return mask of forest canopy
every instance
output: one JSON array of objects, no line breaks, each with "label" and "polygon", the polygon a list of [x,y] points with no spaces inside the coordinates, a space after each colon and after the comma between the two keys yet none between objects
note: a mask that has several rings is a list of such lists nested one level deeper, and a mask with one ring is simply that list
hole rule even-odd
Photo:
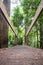
[{"label": "forest canopy", "polygon": [[[12,35],[14,34],[12,33],[10,27],[9,30],[8,36],[9,40],[9,44],[8,42],[9,46],[12,45],[10,46],[19,45],[27,45],[35,47],[40,48],[40,40],[41,42],[40,38],[41,34],[40,35],[41,31],[41,27],[43,27],[42,23],[43,24],[42,20],[43,22],[43,11],[41,14],[33,27],[31,31],[27,37],[25,36],[27,32],[28,28],[32,22],[33,19],[37,9],[41,1],[42,0],[20,0],[20,5],[19,5],[14,8],[13,7],[12,13],[13,13],[10,18],[14,26],[18,33],[18,38],[16,38],[16,42],[15,39],[16,36]],[[10,32],[11,34],[9,34]],[[41,22],[40,23],[40,21],[41,21]]]}]

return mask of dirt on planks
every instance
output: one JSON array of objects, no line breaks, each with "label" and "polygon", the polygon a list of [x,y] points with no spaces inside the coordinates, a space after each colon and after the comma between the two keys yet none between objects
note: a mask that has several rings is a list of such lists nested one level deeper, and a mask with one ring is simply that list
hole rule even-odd
[{"label": "dirt on planks", "polygon": [[16,46],[11,48],[7,48],[3,49],[5,48],[1,49],[0,50],[0,65],[43,65],[43,50],[41,49],[34,48],[27,46]]}]

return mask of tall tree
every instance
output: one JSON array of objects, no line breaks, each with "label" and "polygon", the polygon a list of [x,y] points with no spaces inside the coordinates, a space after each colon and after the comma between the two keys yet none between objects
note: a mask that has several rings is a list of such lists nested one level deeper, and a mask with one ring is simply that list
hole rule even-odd
[{"label": "tall tree", "polygon": [[[21,5],[24,13],[24,17],[25,21],[24,19],[25,23],[25,35],[27,32],[28,26],[29,26],[35,13],[38,5],[39,5],[40,0],[36,1],[38,0],[22,0]],[[28,36],[29,35],[25,36],[25,42],[28,46],[29,39],[28,41]]]},{"label": "tall tree", "polygon": [[[11,19],[13,23],[13,24],[17,30],[18,32],[18,37],[17,44],[19,39],[20,41],[19,37],[20,31],[21,33],[21,29],[20,26],[21,28],[23,21],[22,23],[23,19],[23,15],[20,10],[20,7],[16,6],[18,7],[14,8],[13,13],[12,17],[11,15]],[[20,43],[20,42],[19,41],[19,43]]]},{"label": "tall tree", "polygon": [[[30,26],[32,20],[35,14],[36,10],[40,2],[40,0],[21,0],[21,5],[20,5],[20,8],[17,6],[16,9],[14,9],[14,13],[13,14],[12,20],[16,28],[17,27],[18,31],[20,31],[19,27],[21,26],[21,24],[23,24],[24,23],[24,26],[25,26],[25,35],[27,33],[28,26]],[[29,42],[28,36],[25,37],[25,42],[27,46]],[[20,13],[20,8],[21,8],[21,13]],[[23,12],[23,14],[22,13]],[[21,14],[22,14],[22,15]]]},{"label": "tall tree", "polygon": [[40,48],[43,49],[43,12],[41,12],[41,13],[38,20],[39,20],[40,28]]}]

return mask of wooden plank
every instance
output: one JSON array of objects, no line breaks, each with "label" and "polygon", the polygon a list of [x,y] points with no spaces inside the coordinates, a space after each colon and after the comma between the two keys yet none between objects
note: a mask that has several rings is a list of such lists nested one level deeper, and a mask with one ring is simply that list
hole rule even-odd
[{"label": "wooden plank", "polygon": [[0,49],[0,65],[43,65],[43,50],[35,48],[34,48],[27,46],[15,46],[11,48]]},{"label": "wooden plank", "polygon": [[29,26],[27,31],[26,36],[28,35],[31,30],[37,19],[40,14],[41,10],[42,12],[43,6],[43,0],[42,0],[37,10],[33,20],[32,21],[31,25]]},{"label": "wooden plank", "polygon": [[13,26],[13,24],[11,22],[9,17],[8,16],[5,5],[1,2],[3,1],[0,1],[0,7],[4,15],[7,20],[8,25],[9,25],[16,36],[17,36],[17,32]]}]

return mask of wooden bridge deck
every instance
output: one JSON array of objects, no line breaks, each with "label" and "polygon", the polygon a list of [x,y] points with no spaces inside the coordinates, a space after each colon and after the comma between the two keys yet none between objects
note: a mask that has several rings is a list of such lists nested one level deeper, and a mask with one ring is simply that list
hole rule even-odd
[{"label": "wooden bridge deck", "polygon": [[0,49],[0,65],[43,65],[43,50],[30,47],[26,46],[15,46],[15,47],[3,49]]}]

